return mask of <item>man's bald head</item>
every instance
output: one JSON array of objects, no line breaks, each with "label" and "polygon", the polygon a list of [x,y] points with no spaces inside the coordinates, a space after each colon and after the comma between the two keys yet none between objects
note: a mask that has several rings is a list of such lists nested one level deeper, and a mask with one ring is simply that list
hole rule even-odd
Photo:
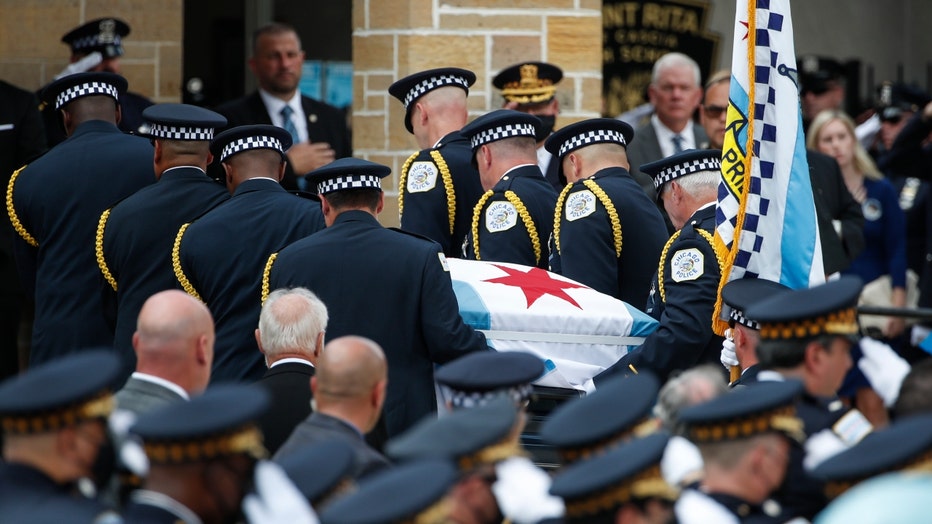
[{"label": "man's bald head", "polygon": [[378,383],[387,380],[387,363],[381,347],[373,341],[363,337],[353,336],[345,336],[330,341],[325,347],[319,359],[315,375],[317,387],[314,395],[320,399],[327,398],[336,401],[343,399],[353,399],[367,396]]}]

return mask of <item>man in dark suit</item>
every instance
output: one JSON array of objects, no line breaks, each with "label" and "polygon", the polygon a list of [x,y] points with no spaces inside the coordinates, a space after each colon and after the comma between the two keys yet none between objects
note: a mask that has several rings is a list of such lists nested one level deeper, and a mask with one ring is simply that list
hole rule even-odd
[{"label": "man in dark suit", "polygon": [[252,381],[260,379],[266,369],[257,346],[254,332],[261,308],[259,300],[263,268],[269,255],[288,244],[325,228],[318,201],[288,193],[279,183],[285,170],[285,151],[291,143],[289,134],[278,126],[256,125],[230,129],[217,136],[210,147],[225,172],[225,182],[233,197],[191,223],[183,225],[177,232],[172,250],[172,266],[179,286],[191,295],[205,302],[212,312],[216,324],[218,352],[214,361],[212,383],[231,381]]},{"label": "man in dark suit", "polygon": [[665,55],[655,62],[652,73],[652,79],[648,89],[648,95],[654,111],[649,123],[635,129],[635,139],[627,151],[631,164],[631,173],[648,195],[652,197],[656,194],[650,177],[643,174],[639,166],[665,158],[682,151],[697,148],[708,139],[703,128],[693,121],[693,115],[699,106],[702,95],[699,65],[692,59],[681,53],[672,52]]},{"label": "man in dark suit", "polygon": [[273,460],[280,462],[314,443],[337,440],[347,443],[354,451],[354,465],[351,476],[357,479],[391,466],[388,460],[365,442],[363,435],[373,429],[381,414],[387,388],[387,368],[385,356],[378,344],[362,337],[344,336],[333,340],[327,344],[318,361],[317,372],[311,380],[316,410],[297,426],[275,455]]},{"label": "man in dark suit", "polygon": [[136,356],[136,369],[123,387],[116,395],[117,409],[137,416],[169,403],[187,400],[193,395],[201,393],[208,386],[213,355],[214,337],[213,322],[209,311],[204,304],[178,290],[167,290],[155,294],[146,301],[138,315],[138,328],[132,337]]},{"label": "man in dark suit", "polygon": [[[13,171],[22,167],[46,151],[46,139],[36,96],[32,93],[18,88],[0,80],[0,191],[6,200],[8,182]],[[18,334],[21,320],[32,306],[26,303],[16,270],[12,248],[15,233],[7,216],[0,218],[0,378],[14,375],[20,370],[20,359],[18,349]]]},{"label": "man in dark suit", "polygon": [[157,183],[144,188],[103,212],[99,219],[95,244],[97,261],[104,285],[105,300],[110,308],[108,314],[115,323],[113,346],[124,360],[124,369],[126,377],[134,367],[133,338],[139,313],[144,302],[155,293],[176,287],[171,264],[171,250],[179,227],[229,198],[229,194],[206,175],[206,169],[213,157],[208,148],[215,129],[226,122],[222,116],[204,108],[183,104],[159,104],[146,109],[143,114],[149,126],[148,135],[154,146],[154,161]]},{"label": "man in dark suit", "polygon": [[[311,289],[327,305],[329,314],[328,336],[333,337],[354,334],[370,338],[384,348],[392,374],[388,389],[384,416],[369,439],[377,449],[389,437],[400,433],[425,416],[436,412],[437,404],[433,378],[433,364],[447,362],[469,352],[487,350],[485,337],[465,324],[460,316],[445,258],[438,244],[403,231],[384,229],[375,218],[385,204],[380,179],[391,174],[388,167],[363,160],[341,159],[311,173],[308,177],[317,187],[328,228],[270,255],[263,277],[263,291],[299,285]],[[373,295],[385,296],[387,304]]]},{"label": "man in dark suit", "polygon": [[304,288],[274,290],[263,305],[256,336],[260,351],[264,355],[268,370],[258,383],[266,388],[271,395],[272,403],[270,408],[258,421],[264,437],[264,443],[270,454],[274,454],[285,441],[297,425],[311,413],[311,378],[324,345],[324,335],[328,318],[326,306],[312,293]]},{"label": "man in dark suit", "polygon": [[92,246],[101,213],[116,202],[155,181],[152,147],[146,139],[123,134],[116,126],[121,114],[119,100],[127,85],[125,79],[112,73],[81,73],[62,78],[46,88],[43,98],[61,113],[70,138],[11,178],[6,209],[18,235],[14,246],[18,268],[28,296],[33,297],[36,305],[30,364],[44,362],[66,353],[94,346],[111,346],[114,333],[104,313],[100,276]]},{"label": "man in dark suit", "polygon": [[[298,89],[305,54],[296,30],[291,26],[280,23],[271,23],[258,29],[253,36],[253,54],[249,61],[249,66],[259,85],[258,91],[239,99],[221,105],[215,109],[227,118],[229,127],[253,124],[269,124],[281,127],[291,133],[293,146],[287,151],[288,162],[282,185],[289,189],[305,189],[303,175],[338,158],[352,156],[351,143],[345,116],[338,108],[302,95]],[[216,168],[216,177],[222,179],[223,172]]]}]

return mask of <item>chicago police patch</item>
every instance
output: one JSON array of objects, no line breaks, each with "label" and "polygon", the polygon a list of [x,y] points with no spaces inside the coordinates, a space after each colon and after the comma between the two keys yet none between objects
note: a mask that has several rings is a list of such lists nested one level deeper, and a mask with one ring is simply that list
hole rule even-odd
[{"label": "chicago police patch", "polygon": [[566,201],[565,210],[566,219],[571,222],[588,216],[595,212],[596,208],[596,196],[589,190],[585,190],[571,193]]},{"label": "chicago police patch", "polygon": [[516,208],[510,202],[504,201],[497,201],[489,205],[485,214],[485,219],[486,229],[491,233],[505,231],[515,226],[518,218]]},{"label": "chicago police patch", "polygon": [[407,182],[407,190],[412,193],[429,191],[436,186],[438,171],[437,167],[431,162],[422,161],[413,163],[408,171]]},{"label": "chicago police patch", "polygon": [[675,282],[680,282],[694,280],[701,276],[704,271],[704,256],[697,248],[691,248],[678,251],[673,254],[671,261],[671,265],[672,277]]}]

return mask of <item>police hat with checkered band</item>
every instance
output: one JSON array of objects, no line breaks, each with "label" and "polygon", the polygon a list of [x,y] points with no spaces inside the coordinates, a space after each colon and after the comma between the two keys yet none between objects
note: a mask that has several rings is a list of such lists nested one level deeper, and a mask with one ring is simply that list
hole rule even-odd
[{"label": "police hat with checkered band", "polygon": [[761,340],[782,340],[805,339],[822,335],[837,335],[856,340],[859,329],[857,318],[857,304],[863,285],[861,279],[852,275],[844,275],[839,279],[807,289],[791,290],[778,293],[768,299],[750,305],[745,314],[759,323]]},{"label": "police hat with checkered band", "polygon": [[416,101],[425,94],[439,88],[451,86],[462,88],[468,94],[469,88],[476,81],[476,75],[469,70],[451,67],[428,70],[416,73],[403,78],[393,83],[389,88],[389,93],[403,103],[406,111],[405,116],[405,126],[409,132],[413,133],[413,128],[411,122],[411,112]]},{"label": "police hat with checkered band", "polygon": [[539,118],[530,114],[512,110],[500,109],[488,113],[477,118],[463,128],[460,132],[470,140],[473,153],[483,145],[505,139],[523,137],[536,138],[542,123]]},{"label": "police hat with checkered band", "polygon": [[633,139],[634,131],[630,125],[620,120],[612,118],[597,118],[577,122],[564,127],[549,136],[544,145],[547,151],[551,153],[559,164],[559,170],[562,174],[562,160],[567,154],[584,147],[597,144],[617,144],[626,148]]},{"label": "police hat with checkered band", "polygon": [[57,110],[61,109],[74,100],[88,96],[108,96],[119,102],[122,96],[127,90],[127,80],[119,75],[107,72],[87,72],[65,76],[51,83],[43,89],[41,98],[44,103],[53,107]]},{"label": "police hat with checkered band", "polygon": [[323,195],[339,190],[368,188],[381,190],[381,179],[389,175],[392,171],[389,167],[365,160],[353,158],[341,158],[307,174],[306,178],[310,187],[316,187],[318,194]]},{"label": "police hat with checkered band", "polygon": [[147,134],[150,138],[185,141],[208,141],[213,139],[215,129],[226,125],[227,121],[225,117],[208,109],[193,105],[172,103],[151,105],[142,112],[143,118],[149,125]]},{"label": "police hat with checkered band", "polygon": [[720,171],[722,150],[706,149],[697,149],[695,150],[688,150],[657,161],[646,164],[640,166],[640,170],[651,177],[659,197],[663,185],[678,178],[700,172],[711,171]]},{"label": "police hat with checkered band", "polygon": [[118,57],[124,54],[122,39],[130,33],[130,29],[127,23],[119,19],[113,18],[100,18],[88,22],[72,30],[63,36],[61,41],[69,45],[73,54],[89,54],[96,51],[101,53],[104,59]]},{"label": "police hat with checkered band", "polygon": [[778,293],[788,290],[789,288],[779,283],[764,279],[756,278],[744,278],[728,282],[722,289],[722,300],[729,309],[729,318],[739,324],[758,331],[761,326],[753,319],[746,316],[745,311],[751,305],[774,296]]},{"label": "police hat with checkered band", "polygon": [[210,145],[210,151],[219,162],[224,162],[236,154],[247,151],[261,149],[268,149],[276,151],[285,159],[285,152],[292,146],[292,138],[289,132],[280,127],[269,125],[247,125],[232,128],[218,134],[212,141]]},{"label": "police hat with checkered band", "polygon": [[435,374],[435,379],[443,393],[454,409],[469,408],[481,406],[498,397],[506,397],[518,404],[528,399],[532,392],[532,383],[544,374],[545,366],[541,358],[533,354],[517,351],[506,352],[477,352],[466,355],[440,367]]}]

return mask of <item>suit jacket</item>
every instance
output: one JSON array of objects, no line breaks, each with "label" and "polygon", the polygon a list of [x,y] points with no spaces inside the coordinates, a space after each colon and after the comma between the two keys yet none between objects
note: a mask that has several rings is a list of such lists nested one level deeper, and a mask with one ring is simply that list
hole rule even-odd
[{"label": "suit jacket", "polygon": [[290,194],[272,180],[254,179],[245,181],[238,186],[230,199],[191,223],[177,238],[178,250],[172,252],[177,286],[205,302],[214,317],[216,338],[211,384],[228,381],[255,381],[262,377],[266,369],[254,335],[261,309],[260,297],[262,272],[269,255],[295,241],[320,230],[325,226],[319,202]]},{"label": "suit jacket", "polygon": [[[338,109],[328,104],[302,95],[301,100],[303,109],[307,119],[308,136],[310,143],[327,142],[334,151],[336,158],[352,157],[351,139],[346,123],[346,116]],[[247,96],[218,106],[215,110],[228,119],[226,129],[244,125],[262,124],[273,125],[258,90]],[[296,177],[305,175],[307,173],[295,173],[289,162],[281,184],[287,189],[297,189]],[[209,174],[223,181],[223,171],[218,162],[213,162]]]},{"label": "suit jacket", "polygon": [[118,409],[131,412],[138,416],[159,407],[176,402],[185,401],[183,397],[176,392],[159,384],[131,376],[121,390],[116,393],[115,397]]},{"label": "suit jacket", "polygon": [[[656,131],[649,120],[647,123],[637,128],[633,139],[626,149],[630,167],[629,171],[652,200],[656,200],[656,192],[651,177],[639,171],[641,165],[664,158],[658,139]],[[691,123],[696,145],[708,142],[708,137],[703,128],[695,123]]]},{"label": "suit jacket", "polygon": [[[838,165],[834,158],[807,149],[807,157],[818,221],[825,274],[831,274],[846,269],[865,247],[863,232],[864,220],[860,204],[852,197],[845,184]],[[833,219],[841,222],[840,236],[836,231],[833,225]]]},{"label": "suit jacket", "polygon": [[125,376],[129,375],[135,367],[135,354],[132,343],[139,313],[145,301],[155,293],[176,287],[171,255],[178,227],[228,199],[230,194],[224,187],[214,182],[201,170],[195,167],[185,166],[165,171],[156,183],[138,191],[102,214],[98,226],[98,238],[102,238],[102,244],[96,244],[98,264],[104,285],[105,302],[116,306],[109,314],[115,322],[114,348],[123,356]]},{"label": "suit jacket", "polygon": [[311,413],[311,397],[310,380],[314,373],[314,367],[307,363],[287,362],[269,368],[258,382],[271,394],[271,408],[257,421],[263,433],[264,445],[270,454],[274,454],[290,435],[295,427]]},{"label": "suit jacket", "polygon": [[367,444],[365,440],[357,429],[344,421],[335,417],[321,413],[315,412],[298,425],[273,458],[277,462],[307,446],[317,443],[333,440],[345,441],[354,451],[355,461],[352,477],[357,480],[370,474],[392,466],[387,458]]},{"label": "suit jacket", "polygon": [[33,365],[82,348],[112,345],[114,332],[105,315],[101,290],[102,282],[93,246],[101,213],[118,201],[154,182],[152,146],[143,138],[124,134],[113,124],[94,119],[79,125],[71,137],[25,168],[11,184],[13,193],[7,209],[12,222],[21,224],[14,247],[21,277],[28,296],[34,297],[36,306],[30,360]]},{"label": "suit jacket", "polygon": [[266,279],[267,289],[302,286],[316,293],[328,308],[329,318],[326,335],[329,340],[345,335],[358,335],[372,339],[384,349],[390,371],[383,413],[371,442],[379,444],[387,438],[401,433],[437,408],[433,377],[434,364],[443,364],[469,352],[487,350],[485,337],[466,325],[460,316],[450,274],[446,268],[438,244],[406,232],[383,228],[372,214],[359,210],[348,210],[338,215],[332,225],[324,230],[292,244],[277,254]]}]

